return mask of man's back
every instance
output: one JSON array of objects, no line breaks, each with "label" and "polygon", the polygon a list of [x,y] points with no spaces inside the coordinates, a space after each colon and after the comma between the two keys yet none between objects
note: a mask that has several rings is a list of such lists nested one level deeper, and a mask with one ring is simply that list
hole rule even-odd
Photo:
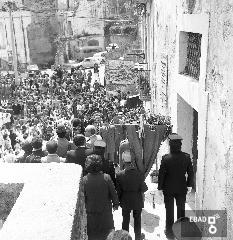
[{"label": "man's back", "polygon": [[47,152],[46,151],[38,150],[37,151],[33,151],[33,153],[26,158],[26,163],[41,163],[41,158],[47,156]]},{"label": "man's back", "polygon": [[68,163],[73,163],[81,165],[84,169],[85,165],[85,161],[87,156],[86,151],[86,147],[79,147],[75,150],[68,151],[66,159],[67,164]]},{"label": "man's back", "polygon": [[135,210],[140,209],[144,207],[143,204],[142,193],[146,191],[147,187],[144,181],[143,175],[137,170],[133,167],[132,168],[128,168],[124,170],[117,173],[116,180],[117,191],[119,196],[120,204],[122,208],[132,209]]},{"label": "man's back", "polygon": [[[168,154],[163,156],[162,158],[161,165],[159,173],[159,178],[158,189],[166,192],[173,193],[178,193],[182,194],[187,192],[187,187],[189,186],[193,186],[193,169],[191,160],[189,154],[182,152],[178,152],[180,153]],[[188,174],[188,178],[186,180],[186,174]]]},{"label": "man's back", "polygon": [[118,201],[115,191],[112,181],[109,175],[105,174],[97,173],[99,174],[90,174],[86,175],[83,179],[84,185],[84,191],[86,199],[86,206],[87,212],[92,213],[100,213],[104,211],[111,211],[112,207],[111,200],[116,204]]},{"label": "man's back", "polygon": [[69,142],[66,138],[58,138],[57,142],[58,144],[57,155],[60,157],[64,158],[68,155],[67,154],[68,151],[76,149],[76,147],[73,143]]}]

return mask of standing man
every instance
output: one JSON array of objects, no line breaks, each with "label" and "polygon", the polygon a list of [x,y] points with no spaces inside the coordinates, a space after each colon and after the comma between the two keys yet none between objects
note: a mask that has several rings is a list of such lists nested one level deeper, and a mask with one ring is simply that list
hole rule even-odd
[{"label": "standing man", "polygon": [[141,231],[141,213],[144,206],[143,193],[147,191],[148,187],[144,181],[144,177],[141,172],[139,172],[133,164],[131,160],[131,154],[129,150],[124,151],[122,154],[122,160],[124,161],[124,165],[125,169],[117,173],[116,178],[116,187],[118,194],[120,205],[122,209],[122,214],[123,218],[122,227],[123,230],[129,231],[130,214],[133,210],[134,224],[135,240],[142,240]]},{"label": "standing man", "polygon": [[163,155],[160,167],[158,181],[158,190],[161,190],[160,194],[163,192],[166,211],[166,224],[165,235],[169,238],[174,238],[172,228],[174,221],[174,199],[176,200],[177,210],[177,218],[185,217],[185,207],[186,197],[187,191],[190,192],[193,186],[193,168],[191,160],[190,155],[186,153],[181,151],[182,141],[182,137],[177,134],[171,134],[169,136],[170,154]]}]

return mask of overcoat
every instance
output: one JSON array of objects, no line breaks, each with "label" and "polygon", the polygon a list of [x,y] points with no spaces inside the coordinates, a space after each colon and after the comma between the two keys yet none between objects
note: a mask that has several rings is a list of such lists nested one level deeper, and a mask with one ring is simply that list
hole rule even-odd
[{"label": "overcoat", "polygon": [[144,177],[141,172],[140,172],[134,167],[129,167],[119,172],[116,175],[116,187],[121,207],[130,210],[139,210],[143,208],[144,207],[143,194],[145,192],[149,189],[144,181]]},{"label": "overcoat", "polygon": [[[162,157],[162,159],[159,172],[158,181],[158,190],[162,190],[166,193],[177,194],[186,194],[187,192],[187,187],[193,187],[193,168],[191,160],[190,155],[184,152],[178,152],[180,153],[167,154]],[[187,173],[187,177],[186,179],[186,175]]]},{"label": "overcoat", "polygon": [[108,174],[104,174],[100,173],[94,174],[88,173],[83,179],[84,189],[85,203],[87,215],[87,228],[88,240],[101,240],[105,239],[111,230],[114,229],[114,224],[112,212],[112,206],[118,206],[119,204],[118,197],[111,178]]}]

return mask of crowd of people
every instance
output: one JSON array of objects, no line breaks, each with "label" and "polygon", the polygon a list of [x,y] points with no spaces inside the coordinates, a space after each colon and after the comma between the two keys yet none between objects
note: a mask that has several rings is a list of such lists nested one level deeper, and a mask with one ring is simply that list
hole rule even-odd
[{"label": "crowd of people", "polygon": [[[89,239],[112,239],[116,234],[110,231],[114,228],[114,223],[112,215],[112,205],[116,210],[120,203],[117,191],[120,192],[120,185],[117,181],[115,168],[119,162],[118,150],[115,146],[115,131],[114,124],[139,123],[139,117],[143,109],[140,105],[136,108],[128,108],[126,105],[126,95],[120,92],[113,96],[107,98],[105,87],[101,85],[95,75],[95,79],[93,82],[93,72],[80,69],[72,69],[71,72],[58,68],[50,78],[47,74],[33,75],[21,80],[19,85],[12,84],[9,95],[6,94],[2,95],[1,104],[2,112],[8,112],[11,117],[6,121],[2,121],[0,137],[0,161],[3,163],[73,163],[81,165],[83,170],[84,192],[86,201],[87,221],[87,232]],[[90,190],[93,186],[90,181],[97,177],[96,182],[99,180],[100,187],[94,186],[94,191]],[[90,200],[99,196],[98,206]],[[124,230],[128,231],[129,224],[128,219],[124,224]],[[141,239],[141,234],[139,230],[140,226],[137,226],[137,239]],[[105,191],[105,195],[99,193],[98,190]],[[105,189],[105,182],[107,182],[109,188]],[[109,191],[110,189],[113,202],[112,204]],[[104,208],[101,210],[99,203]],[[96,210],[101,214],[96,214]]]},{"label": "crowd of people", "polygon": [[2,161],[7,161],[4,156],[15,155],[15,160],[19,157],[22,149],[22,142],[29,139],[31,141],[33,136],[40,136],[45,142],[56,136],[56,126],[61,123],[65,125],[67,132],[66,136],[69,141],[73,139],[74,134],[80,126],[79,132],[84,134],[84,129],[89,125],[95,125],[98,131],[100,127],[106,123],[114,123],[138,121],[138,113],[142,110],[139,108],[130,110],[124,105],[126,97],[124,94],[118,93],[118,95],[107,99],[105,88],[96,79],[93,83],[93,73],[89,70],[87,73],[84,69],[73,70],[70,72],[58,68],[50,78],[47,74],[41,75],[35,75],[21,80],[20,85],[15,85],[11,87],[11,91],[7,99],[4,94],[1,100],[1,107],[2,111],[9,111],[11,115],[10,121],[1,125],[2,130],[0,136],[1,147],[0,152]]},{"label": "crowd of people", "polygon": [[[134,156],[122,126],[128,124],[140,126],[144,119],[151,125],[167,125],[169,130],[169,119],[161,117],[146,116],[142,105],[138,104],[132,108],[127,105],[127,95],[119,91],[115,96],[107,97],[106,90],[98,80],[98,71],[93,73],[82,69],[72,69],[70,73],[59,67],[51,77],[46,74],[33,75],[24,79],[17,85],[12,83],[8,94],[2,94],[1,103],[0,163],[68,163],[79,164],[82,168],[82,174],[83,192],[87,217],[87,234],[89,240],[107,240],[132,239],[129,233],[130,214],[133,210],[135,240],[144,239],[141,229],[141,215],[144,204],[144,193],[148,190],[143,173],[135,165]],[[184,218],[185,201],[188,187],[190,192],[193,182],[193,174],[192,163],[189,155],[181,151],[181,137],[177,135],[170,135],[170,154],[164,155],[162,160],[158,178],[158,190],[163,191],[166,209],[166,235],[173,238],[172,227],[174,220],[174,197],[177,202],[177,217]],[[122,209],[122,230],[114,232],[114,221],[112,211],[117,210],[120,205]],[[141,135],[139,130],[133,136]],[[173,162],[180,159],[175,166]],[[188,176],[188,182],[185,177],[186,172]]]}]

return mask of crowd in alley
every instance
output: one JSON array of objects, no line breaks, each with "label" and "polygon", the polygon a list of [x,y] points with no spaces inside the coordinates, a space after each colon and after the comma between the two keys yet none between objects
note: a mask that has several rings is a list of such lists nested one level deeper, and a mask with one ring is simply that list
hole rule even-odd
[{"label": "crowd in alley", "polygon": [[[144,152],[152,153],[156,145],[157,151],[162,140],[167,137],[171,130],[161,119],[156,118],[147,113],[140,102],[129,100],[127,93],[118,91],[116,95],[107,97],[105,86],[100,84],[98,77],[98,71],[92,73],[81,68],[73,69],[69,72],[59,66],[52,76],[40,73],[23,79],[18,85],[12,84],[8,92],[2,93],[1,108],[0,159],[1,163],[72,163],[79,164],[83,170],[82,177],[83,191],[87,217],[87,234],[89,240],[132,239],[129,233],[130,212],[133,211],[135,240],[144,239],[145,236],[141,233],[141,215],[144,204],[144,194],[148,189],[145,180],[154,162],[153,154],[142,161],[140,157],[140,139],[144,138],[145,147]],[[117,210],[120,205],[122,209],[122,230],[114,231],[113,211]],[[192,177],[192,169],[189,165],[189,176]],[[163,126],[155,130],[152,125]],[[165,172],[161,171],[160,179],[164,177]],[[172,140],[180,141],[179,137]],[[163,189],[160,182],[159,190]]]}]

